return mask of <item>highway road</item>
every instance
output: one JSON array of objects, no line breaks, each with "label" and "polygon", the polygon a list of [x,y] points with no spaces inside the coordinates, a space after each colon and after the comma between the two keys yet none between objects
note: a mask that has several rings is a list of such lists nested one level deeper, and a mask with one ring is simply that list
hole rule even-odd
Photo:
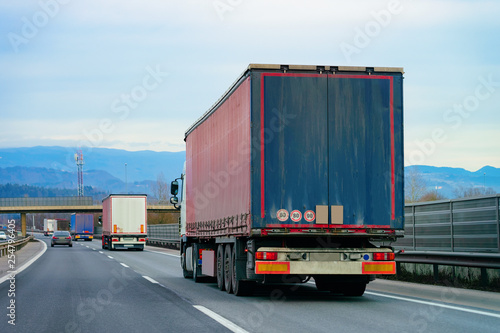
[{"label": "highway road", "polygon": [[[29,267],[17,275],[15,281],[15,297],[8,297],[10,281],[0,284],[0,307],[5,313],[0,316],[0,332],[258,332],[440,332],[497,332],[500,325],[500,295],[493,293],[380,281],[372,283],[363,297],[345,297],[317,291],[313,284],[264,287],[252,297],[237,297],[218,290],[215,283],[197,283],[183,278],[176,251],[148,246],[144,252],[102,250],[100,241],[74,243],[72,248],[62,246],[51,248],[48,237],[39,236],[48,246],[47,251]],[[8,308],[11,299],[15,301],[16,326],[9,325]]]}]

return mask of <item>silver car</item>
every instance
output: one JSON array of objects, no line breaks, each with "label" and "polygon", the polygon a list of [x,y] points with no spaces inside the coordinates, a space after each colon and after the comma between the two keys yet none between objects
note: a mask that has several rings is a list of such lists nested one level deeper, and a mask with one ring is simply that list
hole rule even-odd
[{"label": "silver car", "polygon": [[51,247],[54,247],[54,245],[69,245],[69,247],[72,247],[72,240],[69,231],[55,231],[53,234],[51,241]]}]

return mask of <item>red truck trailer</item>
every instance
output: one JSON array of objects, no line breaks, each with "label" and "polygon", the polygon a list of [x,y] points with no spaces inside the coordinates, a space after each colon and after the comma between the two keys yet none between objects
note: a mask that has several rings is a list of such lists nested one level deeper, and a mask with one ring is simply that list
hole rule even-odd
[{"label": "red truck trailer", "polygon": [[[379,246],[380,242],[390,243],[403,235],[404,222],[403,165],[403,68],[272,65],[250,65],[222,97],[197,121],[186,131],[186,163],[181,190],[178,179],[172,182],[172,203],[181,208],[181,265],[184,275],[198,281],[204,276],[215,277],[219,288],[238,295],[246,295],[261,284],[303,282],[313,277],[318,289],[356,296],[362,295],[368,282],[378,274],[395,274],[394,250],[389,246]],[[180,189],[181,199],[176,197]]]}]

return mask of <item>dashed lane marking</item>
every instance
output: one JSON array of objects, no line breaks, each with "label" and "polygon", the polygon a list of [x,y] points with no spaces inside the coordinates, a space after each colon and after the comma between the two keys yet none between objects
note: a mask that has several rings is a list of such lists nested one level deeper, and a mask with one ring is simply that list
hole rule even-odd
[{"label": "dashed lane marking", "polygon": [[247,333],[249,332],[245,330],[227,319],[214,312],[203,306],[199,305],[193,305],[196,309],[202,312],[222,325],[231,331],[237,333]]}]

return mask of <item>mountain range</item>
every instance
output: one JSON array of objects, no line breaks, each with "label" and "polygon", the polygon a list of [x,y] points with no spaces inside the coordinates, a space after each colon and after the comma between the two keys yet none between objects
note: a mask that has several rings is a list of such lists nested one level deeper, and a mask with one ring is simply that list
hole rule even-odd
[{"label": "mountain range", "polygon": [[496,168],[491,166],[485,166],[478,170],[473,172],[461,168],[439,167],[419,165],[405,167],[405,173],[412,170],[421,175],[421,178],[425,183],[429,191],[436,190],[445,197],[451,199],[456,197],[456,190],[469,188],[490,189],[497,193],[500,193],[500,168]]},{"label": "mountain range", "polygon": [[[83,174],[84,185],[99,189],[111,193],[122,193],[126,190],[133,193],[141,193],[152,194],[153,188],[158,178],[162,178],[167,183],[181,175],[185,159],[185,152],[126,151],[117,149],[93,148],[83,152],[84,163]],[[77,150],[73,148],[36,146],[27,148],[0,148],[0,184],[18,184],[52,188],[77,189],[77,168],[74,156]],[[459,188],[490,188],[496,192],[500,193],[500,169],[490,166],[486,166],[473,172],[461,168],[439,167],[420,165],[405,167],[405,172],[414,171],[420,175],[428,190],[437,190],[443,196],[451,199],[455,197],[455,190]]]},{"label": "mountain range", "polygon": [[[151,194],[152,186],[160,176],[168,183],[181,175],[185,159],[185,152],[179,152],[129,151],[116,149],[98,148],[93,148],[83,151],[83,179],[84,185],[98,188],[108,192],[120,193],[127,190],[134,193],[142,193]],[[59,147],[50,147],[39,146],[24,148],[0,148],[0,184],[25,184],[43,187],[64,188],[77,188],[78,179],[77,174],[77,167],[74,156],[78,149]]]}]

